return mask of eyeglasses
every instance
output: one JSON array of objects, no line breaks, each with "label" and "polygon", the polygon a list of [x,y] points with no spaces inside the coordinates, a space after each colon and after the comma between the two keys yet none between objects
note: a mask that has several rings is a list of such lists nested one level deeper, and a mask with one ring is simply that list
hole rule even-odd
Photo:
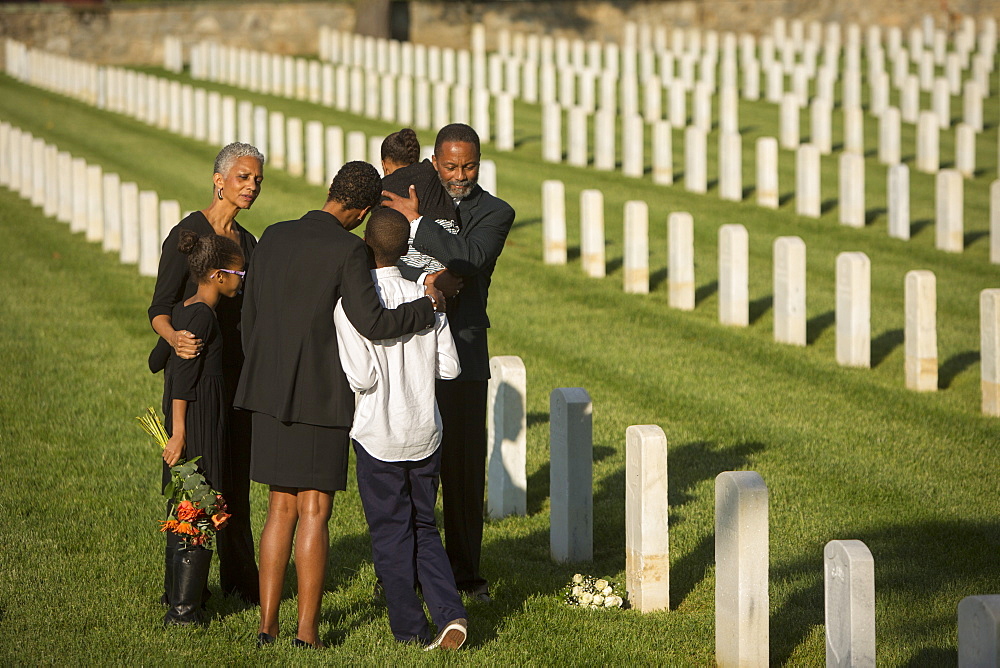
[{"label": "eyeglasses", "polygon": [[218,270],[227,273],[236,275],[242,278],[244,278],[246,273],[245,271],[233,270],[224,269],[220,269]]}]

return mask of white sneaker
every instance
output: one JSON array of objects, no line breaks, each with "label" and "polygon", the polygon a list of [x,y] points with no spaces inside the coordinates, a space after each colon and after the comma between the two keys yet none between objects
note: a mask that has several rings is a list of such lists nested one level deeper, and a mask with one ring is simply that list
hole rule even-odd
[{"label": "white sneaker", "polygon": [[424,650],[427,651],[439,648],[453,650],[459,649],[465,642],[467,635],[467,620],[463,618],[459,618],[450,622],[439,632],[435,638]]}]

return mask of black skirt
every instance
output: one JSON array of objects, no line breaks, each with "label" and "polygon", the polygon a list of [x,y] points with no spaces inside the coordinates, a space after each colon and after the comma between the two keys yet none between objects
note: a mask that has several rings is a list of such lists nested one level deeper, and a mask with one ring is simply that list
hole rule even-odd
[{"label": "black skirt", "polygon": [[264,484],[287,487],[328,491],[341,491],[346,489],[349,455],[349,428],[327,427],[298,423],[286,423],[264,413],[253,412],[252,424],[251,479]]}]

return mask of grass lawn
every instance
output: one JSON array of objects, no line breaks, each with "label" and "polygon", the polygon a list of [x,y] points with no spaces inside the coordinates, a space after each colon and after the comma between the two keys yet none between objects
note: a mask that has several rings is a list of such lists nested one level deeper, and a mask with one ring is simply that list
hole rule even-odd
[{"label": "grass lawn", "polygon": [[[770,649],[772,664],[824,666],[822,547],[831,539],[862,539],[875,557],[877,650],[882,666],[940,666],[956,662],[956,606],[964,596],[1000,592],[1000,477],[995,450],[1000,422],[980,415],[978,292],[1000,284],[988,257],[988,187],[996,171],[997,117],[995,98],[986,104],[987,131],[979,137],[979,173],[965,188],[966,252],[956,255],[934,250],[933,177],[911,171],[913,239],[903,243],[886,235],[885,168],[866,156],[869,225],[859,230],[837,225],[837,156],[823,157],[823,216],[815,221],[794,214],[794,155],[780,152],[781,208],[762,210],[753,203],[753,147],[756,136],[777,136],[778,106],[740,102],[746,203],[721,202],[715,185],[717,130],[709,136],[709,194],[701,196],[614,174],[540,162],[540,109],[517,104],[517,150],[504,155],[484,147],[499,169],[499,194],[517,209],[517,220],[497,269],[491,294],[491,354],[522,356],[528,372],[528,515],[486,523],[483,566],[496,598],[490,606],[469,602],[470,642],[458,655],[426,655],[392,641],[384,608],[370,602],[373,574],[366,528],[354,482],[335,502],[321,636],[330,647],[322,653],[296,652],[286,643],[295,631],[295,574],[288,577],[281,619],[283,641],[261,652],[252,648],[258,612],[217,595],[208,604],[214,618],[207,630],[161,629],[162,538],[155,530],[160,508],[158,454],[132,419],[148,405],[158,405],[162,381],[145,370],[146,354],[155,341],[144,314],[155,283],[0,187],[0,229],[4,243],[0,303],[0,534],[8,541],[0,556],[0,662],[37,664],[294,663],[409,664],[413,663],[713,665],[714,659],[714,476],[725,470],[755,470],[762,475],[770,491]],[[194,210],[209,202],[213,148],[0,76],[0,118]],[[670,441],[671,611],[582,611],[564,606],[558,593],[575,571],[624,580],[624,429],[633,424],[659,424]],[[549,558],[548,396],[555,387],[584,387],[594,399],[594,562],[555,565]],[[834,263],[842,251],[864,251],[872,260],[872,369],[841,369],[834,360]],[[930,269],[937,275],[940,391],[921,395],[903,388],[903,279],[910,269]],[[772,243],[785,234],[802,236],[808,248],[808,347],[778,345],[772,339]],[[750,231],[750,327],[718,325],[717,227],[737,221]],[[672,211],[690,211],[695,221],[697,308],[683,313],[667,307],[666,219]],[[272,168],[258,204],[240,220],[254,232],[322,205],[324,190]],[[650,204],[650,295],[622,293],[622,209],[633,198]],[[578,201],[583,188],[598,188],[605,193],[608,277],[587,279],[579,266]],[[552,177],[566,182],[570,263],[556,268],[541,264],[541,181]],[[200,83],[291,115],[382,135],[395,127],[312,105]],[[253,485],[253,522],[258,536],[265,509],[265,489]],[[913,126],[903,126],[904,157],[913,165]],[[865,117],[866,146],[875,149],[878,123]],[[942,163],[951,162],[951,131],[942,134]],[[680,173],[683,145],[680,130],[674,140],[675,169]],[[835,113],[834,146],[840,144],[840,111]]]}]

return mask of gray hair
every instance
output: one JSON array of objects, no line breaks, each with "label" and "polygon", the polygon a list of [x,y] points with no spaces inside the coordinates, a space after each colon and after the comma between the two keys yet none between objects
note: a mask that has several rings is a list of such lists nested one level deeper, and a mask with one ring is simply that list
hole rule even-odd
[{"label": "gray hair", "polygon": [[229,172],[236,160],[243,157],[251,157],[259,160],[262,166],[265,164],[265,157],[257,148],[250,144],[239,142],[233,142],[221,149],[216,158],[214,164],[214,173],[218,173],[225,176]]}]

